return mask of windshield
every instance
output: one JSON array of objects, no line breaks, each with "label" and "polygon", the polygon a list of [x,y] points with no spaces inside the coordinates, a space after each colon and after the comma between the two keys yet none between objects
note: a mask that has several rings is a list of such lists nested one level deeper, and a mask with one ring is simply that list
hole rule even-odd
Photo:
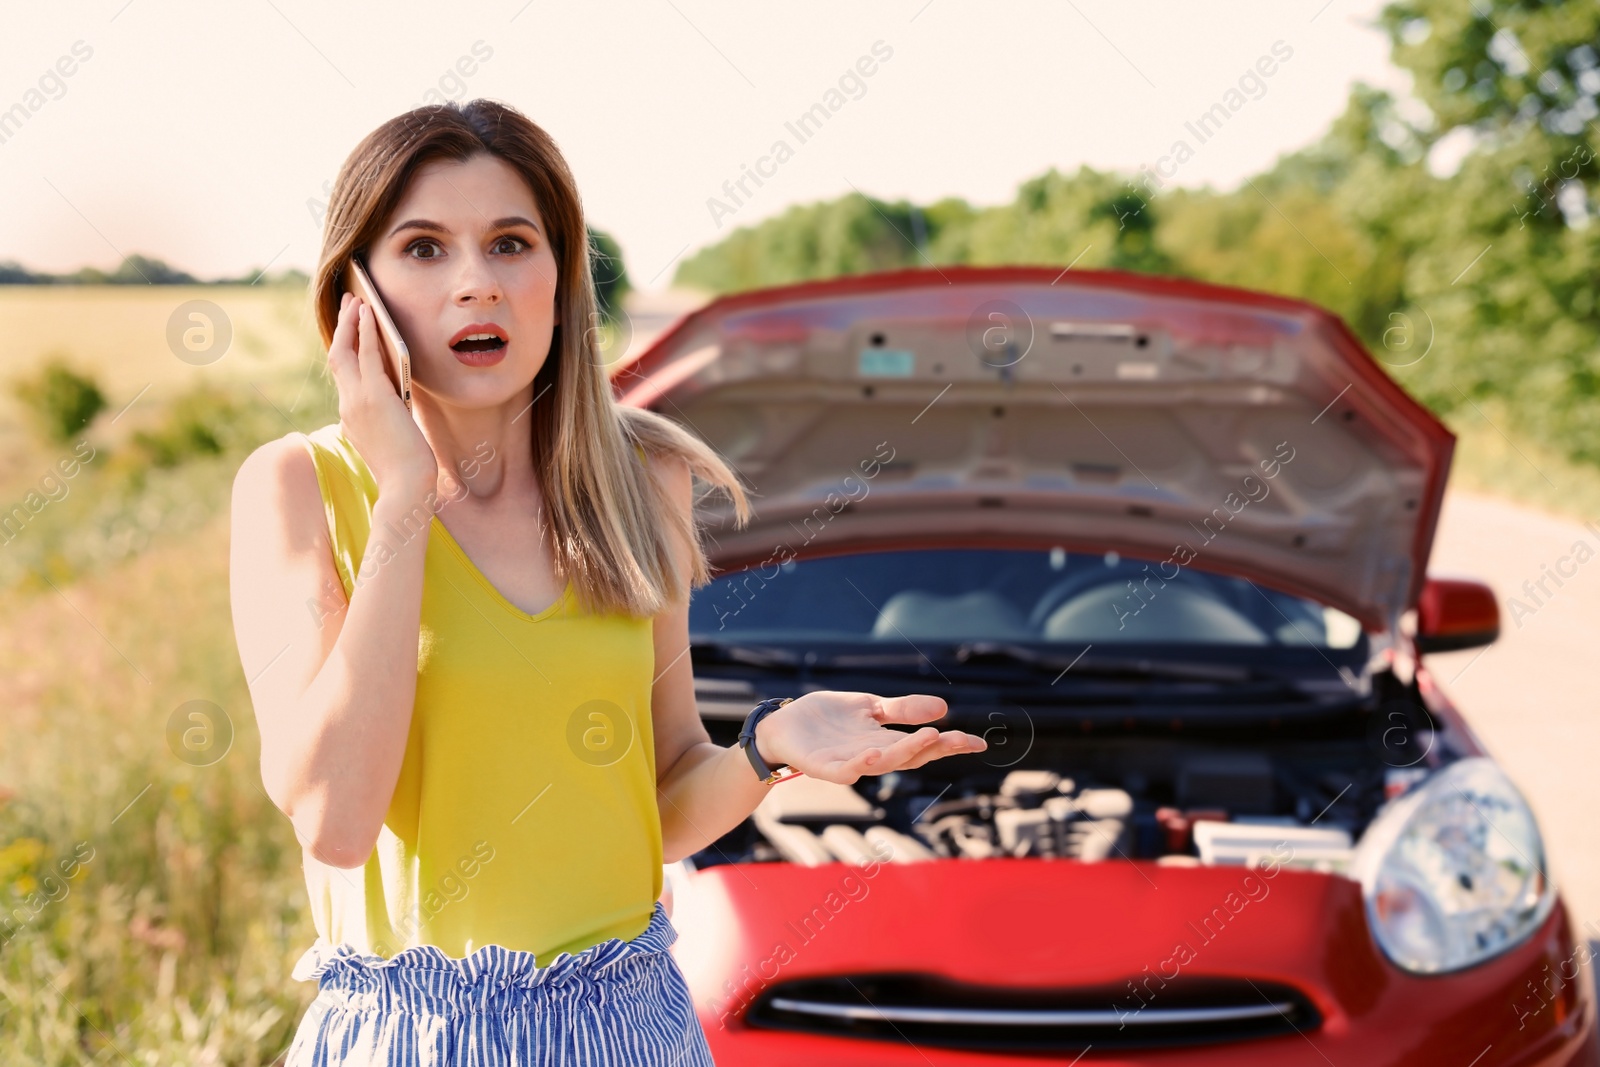
[{"label": "windshield", "polygon": [[767,642],[952,642],[1134,643],[1353,648],[1362,636],[1359,622],[1340,611],[1239,578],[1108,553],[1073,553],[1059,547],[1046,550],[961,548],[877,551],[768,564],[720,576],[694,594],[689,617],[692,640]]}]

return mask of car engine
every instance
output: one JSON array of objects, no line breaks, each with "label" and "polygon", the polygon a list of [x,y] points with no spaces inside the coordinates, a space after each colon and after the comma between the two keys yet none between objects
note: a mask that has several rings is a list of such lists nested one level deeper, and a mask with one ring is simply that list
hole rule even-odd
[{"label": "car engine", "polygon": [[1382,803],[1422,775],[1421,769],[1389,767],[1359,741],[1323,739],[1249,746],[1125,738],[1040,744],[1031,754],[1053,759],[1054,767],[986,768],[980,754],[940,760],[916,770],[860,779],[849,786],[800,776],[775,786],[749,820],[691,859],[697,868],[730,862],[853,863],[1024,858],[1089,862],[1144,859],[1172,865],[1258,864],[1267,858],[1324,871],[1344,871],[1356,839]]}]

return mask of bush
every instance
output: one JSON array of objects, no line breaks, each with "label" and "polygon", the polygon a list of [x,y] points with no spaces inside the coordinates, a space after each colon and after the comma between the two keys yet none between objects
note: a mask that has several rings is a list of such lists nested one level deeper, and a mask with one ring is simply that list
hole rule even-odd
[{"label": "bush", "polygon": [[21,401],[40,430],[54,443],[63,443],[80,434],[107,405],[105,396],[93,378],[74,370],[60,355],[54,355],[34,377],[17,382],[13,388],[14,395]]},{"label": "bush", "polygon": [[224,392],[211,387],[201,387],[178,397],[167,410],[163,421],[152,430],[138,430],[132,436],[133,449],[147,465],[164,468],[174,467],[192,458],[220,455],[228,449],[241,424],[241,413],[231,397]]}]

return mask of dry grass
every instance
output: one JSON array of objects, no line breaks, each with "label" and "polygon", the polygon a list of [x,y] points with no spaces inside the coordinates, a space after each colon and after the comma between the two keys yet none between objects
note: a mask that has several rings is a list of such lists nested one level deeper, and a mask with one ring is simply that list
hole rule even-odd
[{"label": "dry grass", "polygon": [[1516,434],[1510,427],[1508,418],[1490,405],[1483,405],[1483,415],[1471,412],[1450,421],[1451,428],[1459,436],[1449,485],[1507,499],[1547,513],[1587,521],[1600,516],[1600,469],[1571,461]]},{"label": "dry grass", "polygon": [[[132,561],[57,591],[0,596],[0,783],[13,794],[0,811],[0,900],[15,926],[0,926],[0,1015],[0,1064],[166,1063],[251,1065],[272,1063],[284,1050],[314,989],[288,980],[294,959],[315,936],[305,906],[298,847],[288,823],[260,790],[254,722],[229,623],[225,513],[185,537],[153,547]],[[221,708],[236,733],[226,756],[210,766],[190,766],[169,748],[169,721],[180,704],[208,700]]]}]

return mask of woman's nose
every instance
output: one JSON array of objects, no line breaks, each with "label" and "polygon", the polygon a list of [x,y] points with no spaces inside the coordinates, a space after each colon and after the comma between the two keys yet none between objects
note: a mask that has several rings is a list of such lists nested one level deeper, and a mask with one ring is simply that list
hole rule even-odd
[{"label": "woman's nose", "polygon": [[493,271],[483,259],[478,257],[468,257],[467,263],[462,267],[460,276],[457,280],[457,301],[462,302],[474,299],[488,303],[495,303],[502,297],[498,281]]}]

